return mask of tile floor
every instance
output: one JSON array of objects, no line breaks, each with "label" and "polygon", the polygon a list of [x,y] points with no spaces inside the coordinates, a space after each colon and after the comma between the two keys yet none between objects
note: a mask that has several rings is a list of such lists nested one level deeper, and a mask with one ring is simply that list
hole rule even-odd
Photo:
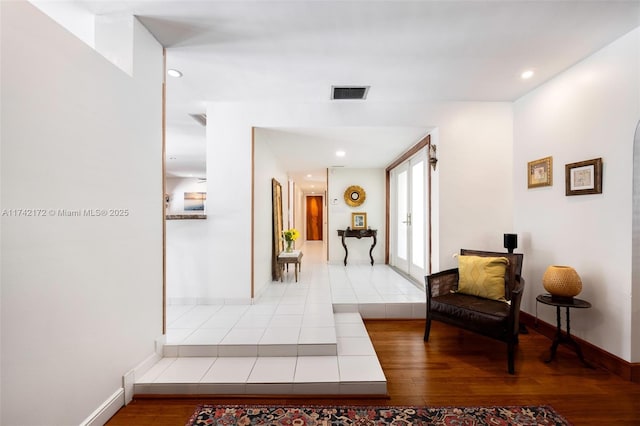
[{"label": "tile floor", "polygon": [[299,282],[295,282],[293,270],[288,271],[283,282],[272,282],[251,305],[171,305],[167,307],[167,333],[163,359],[135,382],[135,394],[320,394],[327,395],[350,394],[386,394],[386,380],[361,318],[425,318],[425,295],[423,290],[385,265],[328,265],[323,259],[323,242],[308,242],[302,248],[304,255]]}]

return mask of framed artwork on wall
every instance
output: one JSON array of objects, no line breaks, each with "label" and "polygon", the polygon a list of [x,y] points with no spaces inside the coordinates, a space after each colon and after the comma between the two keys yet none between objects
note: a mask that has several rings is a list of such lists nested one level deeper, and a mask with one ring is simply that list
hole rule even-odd
[{"label": "framed artwork on wall", "polygon": [[565,164],[565,188],[566,196],[592,194],[598,194],[602,193],[602,158],[593,159],[569,164]]},{"label": "framed artwork on wall", "polygon": [[184,211],[205,211],[206,192],[184,192]]},{"label": "framed artwork on wall", "polygon": [[352,223],[351,228],[356,230],[361,229],[366,229],[367,227],[367,214],[365,213],[360,212],[356,213],[352,213]]},{"label": "framed artwork on wall", "polygon": [[552,167],[552,157],[550,156],[544,158],[528,162],[528,188],[533,188],[552,185],[552,176],[553,172]]}]

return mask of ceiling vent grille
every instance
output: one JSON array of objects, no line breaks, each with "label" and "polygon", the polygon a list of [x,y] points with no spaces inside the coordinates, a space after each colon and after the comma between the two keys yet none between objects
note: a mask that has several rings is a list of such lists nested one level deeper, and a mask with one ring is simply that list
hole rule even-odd
[{"label": "ceiling vent grille", "polygon": [[205,127],[206,127],[207,122],[207,118],[206,114],[189,114],[190,116],[200,124]]},{"label": "ceiling vent grille", "polygon": [[336,100],[365,100],[370,86],[332,86],[332,90],[331,99]]}]

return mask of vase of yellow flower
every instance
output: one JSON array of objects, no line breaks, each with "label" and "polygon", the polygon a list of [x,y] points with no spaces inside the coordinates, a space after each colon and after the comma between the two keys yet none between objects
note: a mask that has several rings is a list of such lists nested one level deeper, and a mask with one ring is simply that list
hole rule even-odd
[{"label": "vase of yellow flower", "polygon": [[283,236],[286,243],[286,246],[285,251],[289,253],[293,251],[294,241],[298,238],[300,234],[299,233],[295,228],[292,228],[287,230],[283,231]]}]

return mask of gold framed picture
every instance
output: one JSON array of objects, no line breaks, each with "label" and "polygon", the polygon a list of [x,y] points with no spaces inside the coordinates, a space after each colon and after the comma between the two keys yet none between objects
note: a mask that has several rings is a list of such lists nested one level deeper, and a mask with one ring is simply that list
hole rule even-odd
[{"label": "gold framed picture", "polygon": [[544,158],[528,162],[528,188],[533,188],[547,186],[552,186],[552,157],[550,156]]},{"label": "gold framed picture", "polygon": [[362,212],[358,212],[356,213],[352,213],[351,228],[355,230],[362,229],[366,229],[367,227],[367,214]]},{"label": "gold framed picture", "polygon": [[590,160],[567,164],[565,166],[565,186],[566,196],[592,194],[598,194],[602,193],[602,157]]}]

